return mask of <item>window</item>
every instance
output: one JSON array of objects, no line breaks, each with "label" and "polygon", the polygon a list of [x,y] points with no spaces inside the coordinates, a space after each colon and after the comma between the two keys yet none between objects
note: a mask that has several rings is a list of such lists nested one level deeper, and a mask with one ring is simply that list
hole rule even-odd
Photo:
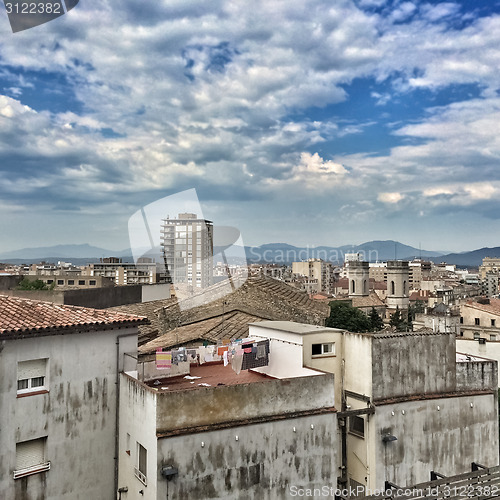
[{"label": "window", "polygon": [[474,339],[476,340],[480,339],[480,333],[478,332],[474,332]]},{"label": "window", "polygon": [[85,285],[85,280],[79,280],[78,283],[78,285]]},{"label": "window", "polygon": [[48,279],[47,282],[47,284],[51,284],[55,281],[53,280],[52,280]]},{"label": "window", "polygon": [[96,284],[96,280],[90,280],[89,283],[90,286],[95,286]]},{"label": "window", "polygon": [[135,475],[143,484],[147,485],[147,450],[141,444],[137,442],[137,465],[135,468]]},{"label": "window", "polygon": [[57,285],[64,285],[64,280],[58,279],[57,281]]},{"label": "window", "polygon": [[393,281],[391,281],[391,295],[395,295],[395,282]]},{"label": "window", "polygon": [[495,341],[497,340],[497,336],[494,334],[490,334],[490,341]]},{"label": "window", "polygon": [[68,280],[68,285],[74,285],[74,280]]},{"label": "window", "polygon": [[464,333],[461,329],[460,333],[460,337],[463,337],[464,335]]},{"label": "window", "polygon": [[46,437],[28,441],[20,442],[16,444],[16,465],[14,473],[14,479],[21,478],[30,475],[46,471],[50,469],[50,463],[46,458]]},{"label": "window", "polygon": [[364,421],[363,417],[357,416],[351,416],[353,417],[349,417],[349,432],[358,436],[364,438]]},{"label": "window", "polygon": [[37,360],[33,360],[18,362],[17,377],[17,394],[20,395],[34,393],[44,392],[48,391],[47,376],[47,359],[39,359]]},{"label": "window", "polygon": [[475,318],[475,325],[478,326],[480,325],[480,318]]},{"label": "window", "polygon": [[311,352],[313,356],[324,355],[335,355],[335,343],[325,343],[321,344],[312,344],[312,350]]},{"label": "window", "polygon": [[494,324],[496,323],[495,319],[491,319],[491,326],[493,327],[497,326]]},{"label": "window", "polygon": [[460,324],[463,324],[464,320],[464,319],[461,315],[460,320]]}]

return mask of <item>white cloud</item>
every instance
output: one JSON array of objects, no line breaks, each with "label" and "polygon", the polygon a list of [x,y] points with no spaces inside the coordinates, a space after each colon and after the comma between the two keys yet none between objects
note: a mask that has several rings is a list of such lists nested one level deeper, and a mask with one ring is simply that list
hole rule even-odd
[{"label": "white cloud", "polygon": [[[201,185],[216,198],[234,192],[234,197],[274,196],[282,186],[315,194],[340,186],[334,196],[340,200],[359,195],[375,203],[416,204],[424,198],[440,198],[442,206],[455,204],[461,195],[472,204],[495,199],[486,186],[488,178],[498,178],[500,104],[495,93],[500,87],[500,16],[472,19],[464,29],[448,23],[459,15],[459,3],[432,4],[397,2],[397,8],[373,11],[371,7],[383,7],[383,0],[362,0],[356,4],[350,1],[209,2],[185,1],[147,3],[108,1],[81,4],[61,19],[4,39],[0,52],[3,68],[2,74],[16,99],[0,95],[0,161],[12,171],[11,184],[0,181],[0,194],[7,196],[24,177],[35,202],[48,207],[59,189],[82,208],[138,203],[141,194]],[[395,101],[394,94],[464,84],[479,84],[484,97],[429,110],[427,114],[395,130],[404,143],[385,154],[369,151],[348,155],[333,155],[330,140],[358,133],[362,151],[364,132],[372,120],[342,120],[317,110],[351,99],[345,87],[358,78],[372,77],[393,86],[394,93],[366,89],[380,106]],[[37,85],[36,72],[64,75],[67,93],[83,105],[64,111],[36,111],[23,105],[27,88]],[[451,184],[459,186],[458,191],[429,193]],[[310,106],[320,118],[307,118]],[[11,68],[23,68],[18,76]]]},{"label": "white cloud", "polygon": [[395,204],[402,200],[404,197],[401,193],[397,192],[386,192],[384,193],[379,193],[378,198],[378,200],[384,203],[393,204]]}]

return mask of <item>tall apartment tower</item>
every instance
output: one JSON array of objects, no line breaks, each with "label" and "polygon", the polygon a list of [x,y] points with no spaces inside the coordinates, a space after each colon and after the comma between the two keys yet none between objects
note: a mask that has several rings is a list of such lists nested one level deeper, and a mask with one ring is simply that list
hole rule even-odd
[{"label": "tall apartment tower", "polygon": [[292,263],[292,273],[304,276],[308,278],[306,285],[306,290],[310,293],[316,293],[321,292],[329,294],[332,293],[336,278],[334,266],[330,263],[318,258],[311,258],[306,261]]},{"label": "tall apartment tower", "polygon": [[408,309],[409,301],[409,261],[398,261],[394,260],[387,262],[387,289],[386,304],[389,309],[396,309],[398,306],[400,310],[404,310]]},{"label": "tall apartment tower", "polygon": [[369,262],[350,260],[347,268],[349,284],[349,297],[363,297],[369,295]]},{"label": "tall apartment tower", "polygon": [[161,231],[161,244],[168,282],[188,284],[194,287],[203,288],[210,286],[213,280],[213,222],[197,218],[197,214],[189,213],[180,213],[177,218],[163,220]]}]

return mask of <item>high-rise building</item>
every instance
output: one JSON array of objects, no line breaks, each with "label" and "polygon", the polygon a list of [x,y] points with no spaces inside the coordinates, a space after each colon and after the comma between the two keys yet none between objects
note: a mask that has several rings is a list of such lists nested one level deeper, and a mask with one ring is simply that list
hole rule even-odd
[{"label": "high-rise building", "polygon": [[321,259],[315,258],[311,258],[306,261],[292,263],[292,273],[307,277],[306,278],[305,287],[308,293],[317,293],[321,292],[329,294],[333,293],[336,280],[336,269],[330,262],[326,262]]},{"label": "high-rise building", "polygon": [[167,277],[172,282],[185,284],[200,288],[208,287],[212,284],[213,272],[213,222],[198,218],[196,214],[190,213],[180,213],[176,219],[164,218],[161,230],[161,244]]}]

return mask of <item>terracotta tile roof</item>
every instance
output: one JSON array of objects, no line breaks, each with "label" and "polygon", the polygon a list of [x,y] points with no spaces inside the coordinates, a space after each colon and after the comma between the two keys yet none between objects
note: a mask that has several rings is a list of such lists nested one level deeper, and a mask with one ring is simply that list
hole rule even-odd
[{"label": "terracotta tile roof", "polygon": [[225,338],[231,339],[245,338],[248,334],[248,323],[259,322],[268,319],[235,310],[222,315],[200,321],[176,328],[157,338],[145,344],[139,348],[139,352],[143,354],[154,352],[158,347],[167,348],[175,346],[179,346],[201,340],[206,340],[214,343]]},{"label": "terracotta tile roof", "polygon": [[25,334],[41,335],[62,330],[68,332],[75,329],[89,328],[89,329],[114,327],[120,325],[136,325],[145,324],[148,320],[142,317],[104,310],[58,304],[36,300],[0,295],[0,338],[21,336]]},{"label": "terracotta tile roof", "polygon": [[409,299],[410,301],[425,300],[426,300],[432,296],[434,296],[434,295],[431,291],[427,290],[418,290],[411,293],[410,292]]},{"label": "terracotta tile roof", "polygon": [[500,315],[500,299],[491,298],[489,304],[484,304],[471,300],[467,302],[464,306],[469,307],[476,309],[495,315]]},{"label": "terracotta tile roof", "polygon": [[385,307],[384,303],[375,293],[371,293],[369,296],[363,297],[352,297],[352,306],[356,308],[369,307]]},{"label": "terracotta tile roof", "polygon": [[156,337],[161,331],[159,320],[159,313],[163,307],[175,306],[177,302],[175,298],[170,298],[140,303],[130,304],[108,308],[107,310],[113,312],[119,312],[129,314],[133,314],[147,317],[149,321],[148,324],[139,325],[139,345],[143,344]]}]

